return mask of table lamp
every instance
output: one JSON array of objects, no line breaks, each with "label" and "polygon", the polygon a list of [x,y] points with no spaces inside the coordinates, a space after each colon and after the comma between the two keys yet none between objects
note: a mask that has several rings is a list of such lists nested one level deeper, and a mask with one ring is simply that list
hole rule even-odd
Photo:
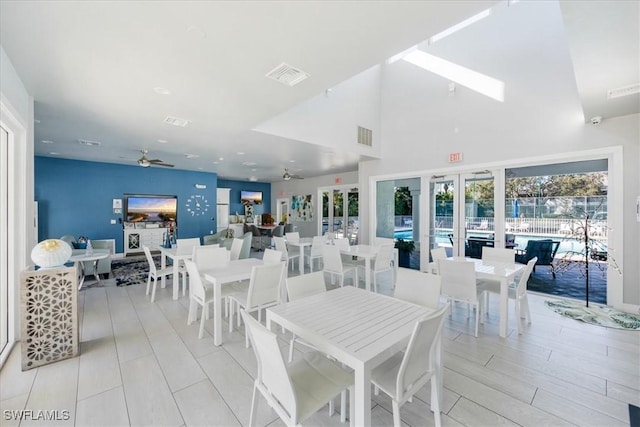
[{"label": "table lamp", "polygon": [[31,253],[31,260],[37,265],[42,268],[50,268],[64,265],[68,261],[72,254],[72,249],[67,243],[62,240],[56,239],[47,239],[37,244],[33,249]]}]

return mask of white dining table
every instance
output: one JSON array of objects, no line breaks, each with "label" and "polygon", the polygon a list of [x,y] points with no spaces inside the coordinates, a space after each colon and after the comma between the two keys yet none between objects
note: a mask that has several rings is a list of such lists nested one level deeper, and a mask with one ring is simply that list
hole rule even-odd
[{"label": "white dining table", "polygon": [[200,272],[204,277],[207,282],[212,284],[214,299],[214,345],[218,346],[222,344],[222,312],[221,290],[223,285],[238,281],[250,279],[253,267],[265,264],[261,259],[251,258],[244,258],[246,259],[233,260],[223,267],[200,269]]},{"label": "white dining table", "polygon": [[487,260],[478,259],[466,257],[451,257],[447,259],[463,260],[469,262],[473,262],[475,266],[476,278],[481,279],[496,280],[500,282],[500,315],[499,336],[505,338],[507,334],[508,318],[508,294],[509,284],[513,282],[517,276],[523,272],[525,268],[525,264],[492,262]]},{"label": "white dining table", "polygon": [[[348,286],[307,297],[266,309],[267,328],[271,328],[271,324],[275,323],[290,331],[318,349],[353,369],[355,378],[354,407],[354,425],[359,426],[371,426],[371,371],[378,365],[405,348],[417,320],[434,311],[433,310],[391,297]],[[441,379],[441,360],[437,358],[436,374]]]},{"label": "white dining table", "polygon": [[[312,244],[313,238],[308,237],[304,237],[297,240],[289,241],[288,239],[286,242],[286,246],[297,247],[299,251],[299,274],[304,274],[304,248],[308,246],[309,248]],[[286,234],[285,237],[286,240]]]},{"label": "white dining table", "polygon": [[[161,252],[161,269],[165,269],[167,264],[167,257],[173,260],[173,271],[172,275],[173,279],[173,300],[177,300],[179,296],[179,267],[180,261],[188,260],[192,258],[192,253],[182,253],[178,251],[177,247],[167,248],[160,246],[156,248]],[[165,275],[161,279],[161,287],[165,289],[166,283]]]}]

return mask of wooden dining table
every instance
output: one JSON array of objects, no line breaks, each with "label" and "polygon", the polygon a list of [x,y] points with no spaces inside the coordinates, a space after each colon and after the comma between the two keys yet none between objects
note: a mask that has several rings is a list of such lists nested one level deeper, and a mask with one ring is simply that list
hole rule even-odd
[{"label": "wooden dining table", "polygon": [[[278,324],[312,345],[319,350],[354,370],[355,390],[354,395],[353,420],[356,426],[371,426],[371,373],[373,369],[392,356],[406,347],[416,322],[434,310],[384,295],[349,286],[333,290],[317,294],[274,307],[267,308],[266,313],[267,328],[271,328],[273,323]],[[436,357],[436,375],[442,378],[440,357]],[[435,354],[440,354],[441,343],[437,343],[438,348]]]}]

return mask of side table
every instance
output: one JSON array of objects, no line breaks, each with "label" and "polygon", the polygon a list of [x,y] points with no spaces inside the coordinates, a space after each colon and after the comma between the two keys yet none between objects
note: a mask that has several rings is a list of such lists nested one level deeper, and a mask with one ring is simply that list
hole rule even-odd
[{"label": "side table", "polygon": [[92,254],[84,254],[71,256],[70,261],[78,262],[80,266],[80,280],[78,290],[82,289],[85,279],[85,273],[84,262],[93,262],[93,269],[97,284],[100,285],[101,283],[100,277],[98,273],[97,265],[99,260],[109,257],[109,253],[101,253],[95,252]]}]

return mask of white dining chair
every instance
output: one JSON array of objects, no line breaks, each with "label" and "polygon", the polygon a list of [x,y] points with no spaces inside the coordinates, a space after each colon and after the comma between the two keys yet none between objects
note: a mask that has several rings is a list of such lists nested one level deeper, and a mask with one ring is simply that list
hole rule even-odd
[{"label": "white dining chair", "polygon": [[438,275],[427,273],[412,269],[400,267],[397,272],[396,285],[393,297],[409,302],[433,309],[439,307],[441,290],[441,277]]},{"label": "white dining chair", "polygon": [[299,242],[300,238],[300,236],[299,232],[295,231],[291,232],[287,232],[285,235],[286,241],[293,242]]},{"label": "white dining chair", "polygon": [[443,259],[447,259],[447,255],[445,247],[437,247],[439,248],[434,248],[430,250],[432,261],[429,265],[429,269],[431,273],[435,274],[439,274],[438,265],[439,260]]},{"label": "white dining chair", "polygon": [[377,281],[378,274],[390,273],[391,277],[392,288],[395,284],[394,269],[392,264],[394,257],[394,245],[385,244],[380,246],[371,266],[373,281],[371,291],[378,292]]},{"label": "white dining chair", "polygon": [[[220,268],[229,264],[230,260],[230,251],[223,247],[216,245],[203,245],[193,247],[192,261],[196,264],[198,271],[202,271],[207,269]],[[224,302],[225,314],[228,318],[229,310],[229,301],[227,297],[230,292],[229,288],[225,286],[221,290],[221,298]],[[212,293],[212,286],[205,280],[203,275],[200,275],[201,281],[207,293]]]},{"label": "white dining chair", "polygon": [[271,249],[265,249],[263,256],[263,263],[266,264],[270,264],[277,263],[282,261],[283,256],[282,252],[277,250]]},{"label": "white dining chair", "polygon": [[350,389],[350,407],[353,407],[353,391],[354,379],[353,374],[346,371],[323,354],[315,351],[305,353],[302,359],[286,366],[279,347],[277,335],[265,328],[249,314],[242,310],[241,314],[246,325],[247,333],[252,343],[258,366],[254,386],[250,414],[249,425],[253,427],[257,412],[257,392],[261,394],[286,425],[297,426],[311,416],[346,389]]},{"label": "white dining chair", "polygon": [[493,247],[483,246],[482,249],[482,260],[494,262],[511,264],[515,263],[515,252],[513,249],[503,248],[497,248]]},{"label": "white dining chair", "polygon": [[334,245],[324,245],[322,249],[323,253],[323,272],[330,274],[332,278],[335,274],[340,277],[340,287],[344,286],[344,281],[346,273],[352,273],[353,277],[353,286],[358,288],[358,269],[356,265],[345,265],[341,256],[339,247]]},{"label": "white dining chair", "polygon": [[285,261],[288,266],[290,265],[293,270],[293,262],[290,261],[297,259],[299,263],[303,260],[300,259],[300,254],[290,254],[287,247],[285,239],[281,237],[274,237],[275,246],[276,250],[282,253],[282,260]]},{"label": "white dining chair", "polygon": [[[251,276],[247,292],[237,291],[230,294],[229,332],[233,332],[233,318],[234,312],[237,312],[238,327],[240,323],[240,309],[244,309],[248,313],[258,311],[258,320],[261,320],[261,315],[262,309],[274,306],[280,303],[281,297],[281,289],[286,271],[285,262],[261,265],[252,267]],[[247,333],[245,336],[245,342],[247,349],[249,345],[249,337]]]},{"label": "white dining chair", "polygon": [[309,254],[305,254],[305,256],[308,260],[310,267],[310,271],[313,272],[314,266],[314,260],[322,261],[322,248],[326,243],[327,239],[323,236],[314,236],[312,242],[310,249]]},{"label": "white dining chair", "polygon": [[[441,427],[441,420],[440,395],[442,378],[440,378],[441,368],[438,364],[444,316],[450,305],[448,303],[442,307],[416,323],[405,351],[398,353],[375,368],[371,374],[371,381],[375,387],[375,395],[379,389],[391,397],[394,425],[396,427],[401,427],[400,407],[409,400],[423,387],[430,381],[431,385],[431,409],[434,414],[435,426]],[[423,421],[418,424],[425,424]]]},{"label": "white dining chair", "polygon": [[447,260],[439,260],[439,268],[441,279],[441,292],[449,301],[453,300],[463,302],[475,307],[475,337],[478,336],[479,323],[481,319],[481,295],[483,291],[478,288],[476,281],[475,264],[464,260]]},{"label": "white dining chair", "polygon": [[198,305],[202,306],[201,320],[198,335],[199,340],[203,337],[205,320],[209,318],[209,306],[213,301],[213,293],[207,293],[205,289],[198,269],[195,263],[189,260],[185,260],[185,266],[189,276],[190,283],[189,292],[190,300],[187,324],[190,325],[193,321],[197,319],[197,307]]},{"label": "white dining chair", "polygon": [[[365,263],[363,260],[354,259],[354,257],[350,255],[342,254],[341,252],[341,257],[344,265],[347,267],[354,266],[364,267]],[[337,246],[341,250],[348,250],[351,246],[348,238],[335,238],[333,241],[333,245]]]},{"label": "white dining chair", "polygon": [[[186,238],[182,239],[176,239],[176,255],[192,255],[195,247],[201,246],[200,238]],[[186,269],[184,264],[182,260],[178,260],[178,267],[182,274],[183,280],[182,289],[184,297],[186,294],[187,280],[186,282],[187,274]]]},{"label": "white dining chair", "polygon": [[[143,250],[145,254],[146,259],[149,265],[149,269],[146,290],[146,295],[149,295],[150,287],[152,280],[153,282],[153,287],[151,297],[151,302],[155,302],[155,298],[157,283],[158,279],[173,274],[173,268],[169,267],[162,269],[157,268],[154,261],[148,246],[143,246]],[[174,277],[173,280],[173,286],[179,286],[180,280]],[[179,271],[179,276],[186,273]],[[184,287],[185,280],[183,276],[183,285]]]},{"label": "white dining chair", "polygon": [[[528,302],[527,289],[527,283],[534,266],[537,261],[537,256],[528,261],[526,266],[516,286],[517,287],[510,287],[508,291],[508,298],[514,300],[515,310],[515,315],[517,322],[518,334],[522,334],[523,331],[522,318],[526,319],[528,324],[531,324],[531,315]],[[482,288],[482,291],[489,293],[495,293],[500,294],[500,282],[486,282]],[[488,311],[488,305],[483,308]]]},{"label": "white dining chair", "polygon": [[233,260],[238,260],[240,255],[241,250],[244,242],[243,239],[238,238],[234,238],[231,245],[230,250],[230,259]]}]

